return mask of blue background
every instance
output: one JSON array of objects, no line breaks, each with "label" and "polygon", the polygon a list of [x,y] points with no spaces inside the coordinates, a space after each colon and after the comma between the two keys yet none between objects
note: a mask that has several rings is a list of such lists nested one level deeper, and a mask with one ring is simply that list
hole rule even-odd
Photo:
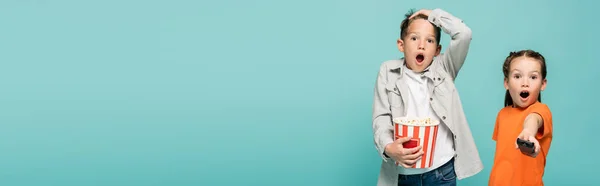
[{"label": "blue background", "polygon": [[[501,64],[510,51],[530,48],[541,52],[548,61],[548,87],[543,93],[543,102],[550,106],[554,120],[554,138],[548,159],[544,178],[546,185],[600,184],[595,177],[599,163],[592,156],[600,152],[594,138],[599,128],[596,122],[598,82],[597,42],[596,4],[591,1],[426,1],[400,1],[384,0],[368,1],[316,0],[294,1],[258,0],[250,1],[146,1],[2,0],[0,8],[0,186],[56,185],[66,186],[95,185],[358,185],[375,185],[381,162],[372,140],[371,117],[374,82],[381,62],[402,57],[395,45],[403,15],[411,8],[441,8],[462,19],[473,31],[472,45],[466,62],[456,81],[465,111],[485,167],[481,174],[459,181],[459,185],[486,185],[492,165],[495,144],[491,139],[495,118],[503,103],[504,93]],[[443,50],[448,45],[448,35],[442,35]]]}]

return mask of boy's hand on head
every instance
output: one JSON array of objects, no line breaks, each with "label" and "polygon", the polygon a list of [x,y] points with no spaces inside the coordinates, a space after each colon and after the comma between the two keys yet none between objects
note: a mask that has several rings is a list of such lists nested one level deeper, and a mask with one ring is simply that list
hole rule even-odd
[{"label": "boy's hand on head", "polygon": [[424,9],[422,9],[416,12],[408,18],[411,19],[415,16],[421,14],[422,14],[426,16],[430,16],[428,15],[430,14],[432,10]]},{"label": "boy's hand on head", "polygon": [[413,137],[404,137],[396,140],[392,143],[388,144],[385,148],[385,153],[397,162],[404,167],[409,168],[417,162],[422,156],[424,152],[421,150],[423,146],[419,146],[412,148],[405,148],[403,147],[403,143],[407,142]]},{"label": "boy's hand on head", "polygon": [[[527,129],[523,129],[523,131],[519,134],[518,138],[529,141],[534,143],[534,147],[535,149],[533,154],[526,154],[534,158],[539,154],[541,146],[535,137],[536,132],[532,132],[526,128]],[[518,144],[515,141],[515,148],[519,148]]]}]

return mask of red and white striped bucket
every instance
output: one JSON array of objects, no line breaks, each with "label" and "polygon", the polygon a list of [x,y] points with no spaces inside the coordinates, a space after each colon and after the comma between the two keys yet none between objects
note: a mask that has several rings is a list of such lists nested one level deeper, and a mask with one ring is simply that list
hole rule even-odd
[{"label": "red and white striped bucket", "polygon": [[[411,141],[404,143],[404,148],[410,148],[414,147],[421,146],[424,153],[420,160],[417,161],[411,168],[427,168],[432,166],[435,149],[435,145],[438,131],[439,121],[433,120],[429,118],[415,118],[401,117],[394,119],[394,134],[395,140],[399,138],[408,136],[412,136]],[[395,165],[399,165],[397,161]]]}]

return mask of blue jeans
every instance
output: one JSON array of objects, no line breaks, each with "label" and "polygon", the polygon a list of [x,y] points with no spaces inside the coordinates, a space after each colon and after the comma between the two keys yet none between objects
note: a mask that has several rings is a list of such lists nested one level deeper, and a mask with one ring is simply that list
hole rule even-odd
[{"label": "blue jeans", "polygon": [[399,175],[398,186],[430,186],[428,185],[437,186],[456,186],[456,176],[454,168],[454,159],[451,159],[450,161],[436,169],[422,174],[410,175]]}]

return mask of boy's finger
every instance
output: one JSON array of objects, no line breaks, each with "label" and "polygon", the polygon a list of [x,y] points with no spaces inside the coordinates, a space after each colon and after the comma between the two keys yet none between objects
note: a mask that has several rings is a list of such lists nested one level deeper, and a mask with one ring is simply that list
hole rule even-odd
[{"label": "boy's finger", "polygon": [[411,141],[409,140],[413,137],[409,136],[406,136],[408,137],[402,137],[397,139],[396,142],[401,143],[405,143],[403,142]]},{"label": "boy's finger", "polygon": [[420,10],[412,14],[409,18],[410,19],[411,19],[417,15],[421,13],[422,13],[423,10]]},{"label": "boy's finger", "polygon": [[418,11],[411,15],[410,19],[411,19],[417,15],[419,15],[421,12],[421,10]]},{"label": "boy's finger", "polygon": [[426,12],[430,11],[426,9],[422,9],[416,12],[408,18],[411,19],[417,15],[421,14],[429,16],[427,15],[430,15]]},{"label": "boy's finger", "polygon": [[422,146],[418,146],[416,147],[407,149],[407,154],[413,154],[422,149]]},{"label": "boy's finger", "polygon": [[409,168],[407,165],[401,162],[400,164],[402,167]]},{"label": "boy's finger", "polygon": [[415,163],[419,160],[417,159],[413,159],[409,160],[406,160],[406,164],[410,166],[413,166],[415,164],[417,164]]},{"label": "boy's finger", "polygon": [[406,160],[412,160],[416,161],[420,159],[422,157],[423,153],[424,152],[420,151],[418,152],[413,154],[407,155],[404,157]]},{"label": "boy's finger", "polygon": [[412,164],[408,164],[407,162],[402,162],[401,165],[406,168],[411,168],[412,166]]}]

